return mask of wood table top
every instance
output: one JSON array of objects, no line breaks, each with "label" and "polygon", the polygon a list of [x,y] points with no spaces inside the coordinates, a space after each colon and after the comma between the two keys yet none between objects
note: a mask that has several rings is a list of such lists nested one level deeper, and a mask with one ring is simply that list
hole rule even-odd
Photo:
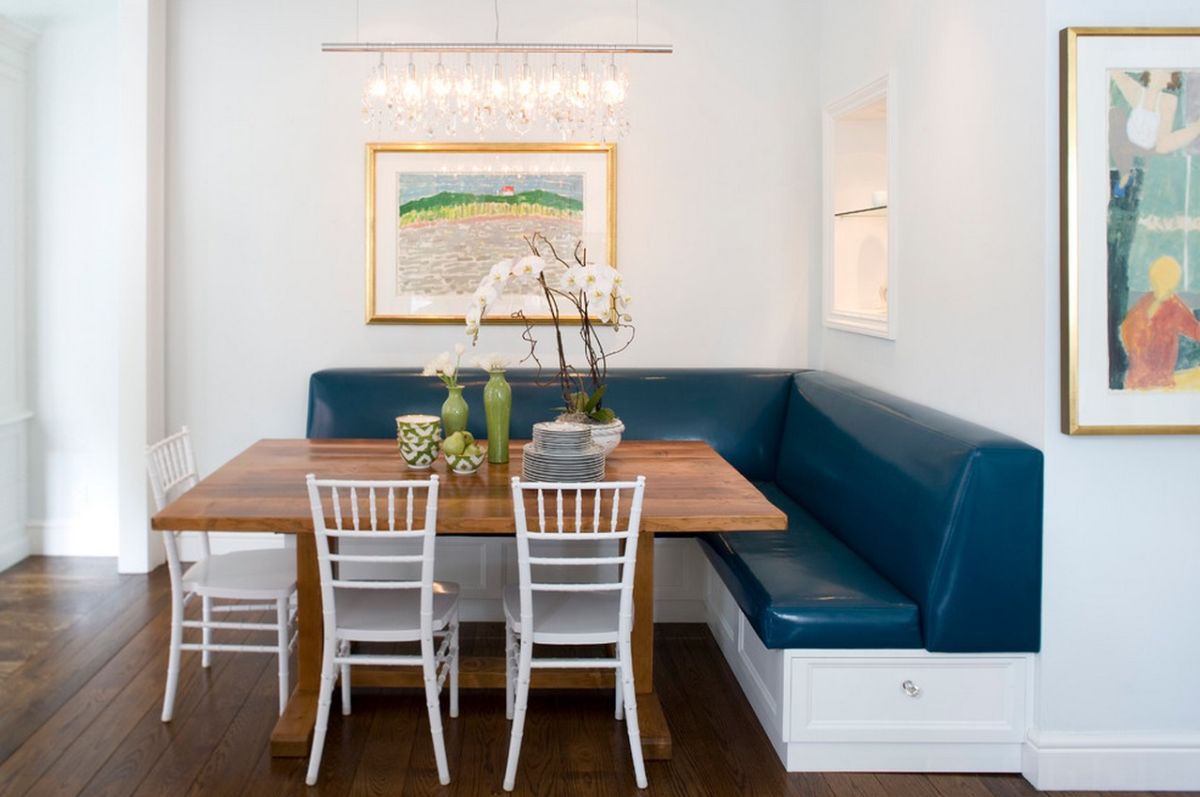
[{"label": "wood table top", "polygon": [[[270,439],[258,441],[159,512],[151,519],[154,530],[262,531],[290,533],[312,532],[312,523],[304,476],[312,472],[319,478],[368,479],[412,479],[436,472],[440,477],[438,532],[450,534],[513,534],[511,477],[521,475],[522,442],[513,441],[508,465],[484,464],[475,475],[448,474],[445,459],[440,457],[429,471],[408,470],[392,440],[348,440]],[[643,504],[642,530],[656,533],[784,530],[788,526],[785,514],[703,441],[624,441],[607,459],[606,480],[631,480],[643,474],[648,482]]]}]

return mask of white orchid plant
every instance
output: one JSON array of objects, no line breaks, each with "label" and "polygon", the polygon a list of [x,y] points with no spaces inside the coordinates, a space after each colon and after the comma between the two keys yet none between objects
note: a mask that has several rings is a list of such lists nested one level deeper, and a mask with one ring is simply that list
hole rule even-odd
[{"label": "white orchid plant", "polygon": [[[601,405],[606,387],[608,358],[624,350],[632,341],[635,332],[628,307],[632,299],[619,272],[608,264],[588,264],[586,251],[581,242],[576,244],[572,263],[559,256],[552,243],[540,232],[524,239],[532,253],[515,260],[502,260],[493,266],[472,295],[465,319],[467,334],[477,341],[486,308],[496,303],[508,286],[536,283],[545,297],[555,331],[558,359],[558,377],[564,401],[564,418],[608,423],[617,418],[612,410]],[[564,349],[562,329],[562,302],[579,320],[579,332],[588,366],[583,373],[568,363]],[[598,327],[609,327],[618,332],[628,330],[628,339],[616,349],[607,352],[600,337]],[[532,324],[521,310],[512,316],[525,321],[526,327],[522,337],[530,346],[529,357],[541,368],[541,362],[537,357]],[[546,268],[555,261],[565,267],[561,278],[552,285],[546,278]]]},{"label": "white orchid plant", "polygon": [[458,387],[458,374],[465,349],[464,344],[455,344],[453,357],[450,352],[443,352],[435,356],[433,360],[426,364],[422,372],[422,376],[436,376],[449,388]]}]

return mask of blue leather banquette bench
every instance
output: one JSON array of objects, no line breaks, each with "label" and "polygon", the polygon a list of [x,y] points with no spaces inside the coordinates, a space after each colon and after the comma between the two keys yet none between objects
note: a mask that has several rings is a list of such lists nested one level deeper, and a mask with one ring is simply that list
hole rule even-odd
[{"label": "blue leather banquette bench", "polygon": [[[923,649],[934,652],[1033,652],[1039,649],[1042,529],[1042,454],[1021,442],[826,372],[740,369],[657,370],[622,369],[610,372],[607,398],[626,425],[626,439],[704,439],[789,516],[789,530],[776,533],[702,535],[702,550],[766,649]],[[309,438],[389,438],[395,435],[394,416],[408,412],[436,412],[446,394],[440,382],[413,369],[330,369],[311,375],[307,430]],[[512,437],[528,438],[533,423],[553,417],[560,400],[556,385],[539,384],[533,371],[512,371],[508,378],[513,387]],[[482,374],[464,371],[472,434],[483,437]]]}]

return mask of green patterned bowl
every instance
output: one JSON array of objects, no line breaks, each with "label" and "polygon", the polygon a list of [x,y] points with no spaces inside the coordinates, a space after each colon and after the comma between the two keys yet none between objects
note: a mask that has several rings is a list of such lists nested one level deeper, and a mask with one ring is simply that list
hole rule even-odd
[{"label": "green patterned bowl", "polygon": [[411,414],[396,417],[397,431],[397,441],[400,454],[410,469],[428,469],[436,459],[440,450],[441,433],[439,416]]},{"label": "green patterned bowl", "polygon": [[464,475],[475,473],[478,469],[486,456],[486,449],[482,449],[478,454],[473,456],[465,453],[456,455],[445,452],[443,453],[452,472]]}]

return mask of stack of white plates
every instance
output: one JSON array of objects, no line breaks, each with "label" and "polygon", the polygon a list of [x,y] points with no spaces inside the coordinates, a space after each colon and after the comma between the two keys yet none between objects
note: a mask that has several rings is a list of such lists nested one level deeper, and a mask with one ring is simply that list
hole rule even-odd
[{"label": "stack of white plates", "polygon": [[541,422],[533,425],[533,442],[539,450],[564,453],[581,452],[592,443],[590,426],[581,423],[557,422]]},{"label": "stack of white plates", "polygon": [[605,456],[603,448],[591,442],[591,428],[585,424],[560,422],[544,422],[533,425],[533,442],[526,444],[523,450],[523,479],[530,481],[573,482],[603,480],[605,472]]}]

